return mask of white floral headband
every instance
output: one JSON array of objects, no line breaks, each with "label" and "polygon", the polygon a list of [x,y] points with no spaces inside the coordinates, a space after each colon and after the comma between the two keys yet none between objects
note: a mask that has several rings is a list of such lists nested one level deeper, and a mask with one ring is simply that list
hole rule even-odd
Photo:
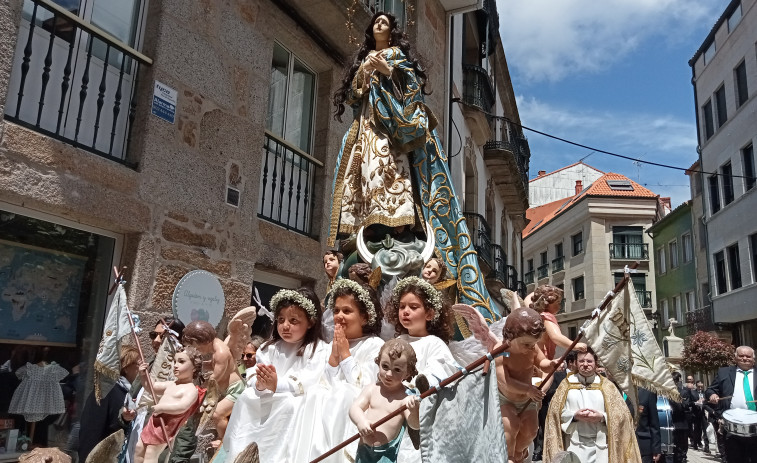
[{"label": "white floral headband", "polygon": [[[343,288],[347,289],[352,292],[365,307],[368,313],[368,325],[374,325],[377,317],[375,306],[367,290],[358,283],[350,279],[341,278],[336,280],[332,287],[332,295],[337,291]],[[329,300],[328,304],[328,308],[332,310],[334,309],[335,297],[332,296]]]},{"label": "white floral headband", "polygon": [[428,301],[434,310],[434,316],[431,322],[436,322],[441,314],[442,306],[442,298],[440,292],[429,283],[421,278],[413,276],[402,279],[399,281],[393,290],[392,295],[392,303],[396,308],[399,304],[400,295],[405,288],[411,285],[414,285],[420,288],[426,295]]},{"label": "white floral headband", "polygon": [[299,292],[294,290],[283,289],[279,291],[271,298],[270,303],[271,308],[275,314],[280,304],[287,300],[289,300],[299,307],[305,310],[310,318],[315,319],[317,314],[316,309],[313,303]]}]

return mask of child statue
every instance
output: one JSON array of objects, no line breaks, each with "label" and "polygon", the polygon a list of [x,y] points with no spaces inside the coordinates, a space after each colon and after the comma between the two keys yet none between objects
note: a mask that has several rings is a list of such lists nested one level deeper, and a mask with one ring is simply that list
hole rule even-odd
[{"label": "child statue", "polygon": [[[416,365],[416,355],[410,343],[401,339],[393,339],[386,342],[380,350],[375,362],[379,365],[378,382],[365,387],[351,407],[349,415],[357,427],[361,437],[354,463],[396,463],[400,445],[407,425],[414,429],[419,429],[419,401],[417,396],[407,396],[403,382],[411,379],[417,374]],[[404,412],[374,429],[370,428],[372,423],[395,411],[402,405],[408,407]]]},{"label": "child statue", "polygon": [[539,339],[545,330],[544,322],[539,314],[532,309],[518,308],[507,317],[503,331],[503,343],[509,343],[509,357],[499,357],[495,360],[500,400],[500,405],[508,452],[508,463],[520,463],[526,458],[529,444],[535,439],[538,429],[538,411],[545,393],[531,383],[536,367],[544,371],[552,371],[558,362],[547,359],[542,351],[536,347]]},{"label": "child statue", "polygon": [[[175,381],[157,382],[152,387],[158,399],[153,411],[152,417],[142,432],[135,453],[135,463],[152,463],[157,462],[160,455],[167,445],[166,434],[169,440],[173,440],[179,430],[186,422],[189,417],[195,413],[202,403],[206,391],[194,385],[193,381],[198,378],[202,370],[202,355],[194,349],[188,348],[176,354],[174,368]],[[146,369],[140,369],[144,382],[149,381]],[[161,423],[161,417],[165,428],[165,435]]]}]

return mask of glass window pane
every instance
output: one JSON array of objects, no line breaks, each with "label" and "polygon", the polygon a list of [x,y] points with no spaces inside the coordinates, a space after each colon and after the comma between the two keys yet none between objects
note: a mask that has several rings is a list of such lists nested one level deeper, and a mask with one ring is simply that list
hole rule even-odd
[{"label": "glass window pane", "polygon": [[301,149],[306,152],[310,152],[310,147],[311,139],[315,82],[315,75],[306,68],[302,63],[295,59],[286,114],[286,124],[285,139],[291,142]]},{"label": "glass window pane", "polygon": [[277,44],[274,45],[272,62],[267,121],[266,128],[277,136],[284,137],[284,120],[286,109],[286,97],[288,81],[289,57],[289,53]]},{"label": "glass window pane", "polygon": [[[97,26],[131,47],[135,47],[136,41],[140,2],[136,0],[94,0],[92,7],[91,23]],[[101,40],[93,40],[92,47],[93,55],[104,60],[107,52],[109,66],[120,67],[123,57],[122,53],[112,48],[108,53],[106,44]]]}]

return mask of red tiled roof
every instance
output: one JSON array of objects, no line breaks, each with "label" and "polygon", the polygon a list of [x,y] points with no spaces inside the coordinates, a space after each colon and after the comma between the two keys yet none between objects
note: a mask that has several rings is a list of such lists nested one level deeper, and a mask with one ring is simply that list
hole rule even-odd
[{"label": "red tiled roof", "polygon": [[[645,197],[654,198],[658,196],[658,195],[626,177],[620,174],[614,173],[607,173],[592,184],[586,193],[586,195],[597,196],[612,196],[635,197]],[[620,180],[629,181],[633,187],[633,191],[615,190],[611,189],[606,180]]]},{"label": "red tiled roof", "polygon": [[556,215],[556,211],[566,202],[571,202],[573,198],[569,197],[570,198],[565,198],[533,208],[529,208],[526,212],[526,218],[530,221],[523,231],[521,236],[525,238],[532,232],[531,231],[539,227],[544,224],[545,220],[547,221]]},{"label": "red tiled roof", "polygon": [[[533,232],[546,224],[585,197],[590,196],[620,197],[651,198],[658,198],[658,195],[626,177],[620,174],[614,173],[606,173],[577,195],[556,201],[534,208],[529,208],[526,212],[526,217],[530,221],[522,233],[522,237],[525,238]],[[606,180],[617,180],[628,181],[634,190],[612,190]]]},{"label": "red tiled roof", "polygon": [[546,177],[554,174],[561,171],[580,164],[584,165],[601,173],[603,173],[602,171],[581,161],[575,163],[561,168],[554,171],[534,178],[529,180],[529,182],[531,182],[538,179],[542,179]]}]

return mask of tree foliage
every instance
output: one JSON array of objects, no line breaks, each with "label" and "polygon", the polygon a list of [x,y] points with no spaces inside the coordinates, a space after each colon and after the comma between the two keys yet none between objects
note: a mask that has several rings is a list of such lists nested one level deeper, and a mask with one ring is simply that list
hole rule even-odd
[{"label": "tree foliage", "polygon": [[707,332],[701,331],[697,331],[695,334],[686,338],[684,344],[683,357],[681,362],[681,366],[688,371],[710,371],[722,367],[733,364],[735,357],[735,347],[732,345],[723,341],[716,336]]}]

